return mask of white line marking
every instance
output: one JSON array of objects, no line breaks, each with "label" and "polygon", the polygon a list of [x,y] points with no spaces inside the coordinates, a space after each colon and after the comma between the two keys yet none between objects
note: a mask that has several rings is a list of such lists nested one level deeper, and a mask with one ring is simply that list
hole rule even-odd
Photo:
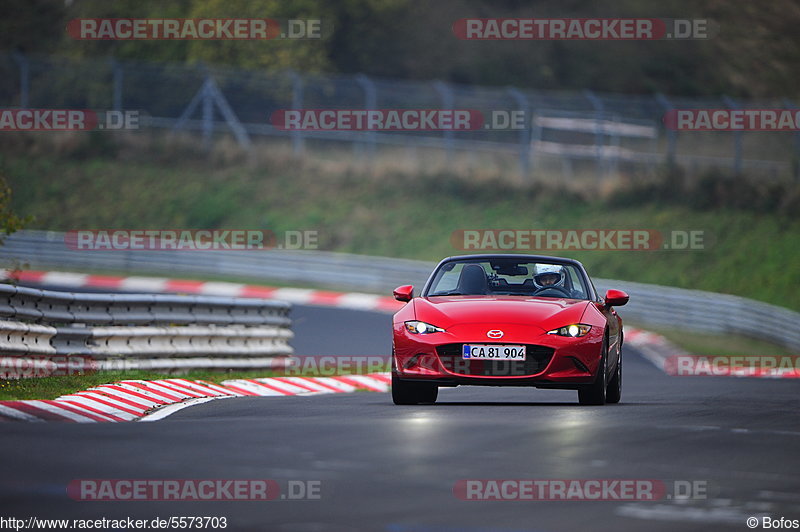
[{"label": "white line marking", "polygon": [[180,403],[176,403],[162,407],[147,415],[136,421],[143,422],[157,421],[167,417],[183,409],[219,399],[226,399],[234,397],[232,396],[217,396],[215,397],[206,397],[191,399]]}]

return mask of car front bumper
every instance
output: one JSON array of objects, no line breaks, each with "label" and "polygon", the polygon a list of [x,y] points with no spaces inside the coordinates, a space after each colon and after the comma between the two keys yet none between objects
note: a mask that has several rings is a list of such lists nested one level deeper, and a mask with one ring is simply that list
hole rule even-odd
[{"label": "car front bumper", "polygon": [[[474,385],[497,386],[532,386],[544,388],[577,388],[594,382],[602,358],[603,332],[602,327],[593,327],[586,336],[574,338],[551,335],[536,327],[513,324],[476,324],[454,327],[443,332],[427,334],[414,334],[407,331],[402,322],[394,324],[394,343],[392,369],[395,376],[403,380],[434,382],[441,386]],[[465,344],[526,345],[526,361],[504,360],[481,360],[463,359],[460,348]],[[502,329],[504,333],[502,339],[487,339],[486,330]]]}]

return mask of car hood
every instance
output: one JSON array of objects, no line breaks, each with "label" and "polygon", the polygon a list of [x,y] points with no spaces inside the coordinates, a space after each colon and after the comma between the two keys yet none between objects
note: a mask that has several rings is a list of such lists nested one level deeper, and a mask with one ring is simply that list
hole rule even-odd
[{"label": "car hood", "polygon": [[446,328],[459,324],[481,323],[537,325],[545,330],[579,322],[589,302],[585,300],[508,296],[439,296],[428,298],[414,298],[416,319]]}]

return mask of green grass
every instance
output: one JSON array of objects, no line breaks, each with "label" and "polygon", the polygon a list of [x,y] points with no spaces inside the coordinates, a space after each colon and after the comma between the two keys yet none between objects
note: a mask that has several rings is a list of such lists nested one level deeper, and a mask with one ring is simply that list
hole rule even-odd
[{"label": "green grass", "polygon": [[782,346],[765,341],[744,336],[731,334],[721,335],[649,326],[643,324],[642,328],[648,331],[660,334],[672,343],[690,353],[695,355],[710,356],[735,356],[739,355],[756,356],[777,356],[792,355],[796,354]]}]

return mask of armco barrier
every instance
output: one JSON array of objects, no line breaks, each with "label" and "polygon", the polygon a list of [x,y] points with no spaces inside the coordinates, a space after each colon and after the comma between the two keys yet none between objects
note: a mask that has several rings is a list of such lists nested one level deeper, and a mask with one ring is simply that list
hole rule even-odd
[{"label": "armco barrier", "polygon": [[151,294],[121,294],[77,293],[43,290],[0,284],[0,317],[50,323],[79,323],[95,325],[112,325],[202,324],[217,325],[233,324],[242,325],[271,325],[285,328],[290,325],[289,313],[290,305],[284,302],[214,296],[190,296]]},{"label": "armco barrier", "polygon": [[[280,364],[276,357],[291,355],[290,304],[282,301],[212,296],[182,296],[178,295],[74,293],[43,290],[0,284],[0,369],[13,376],[15,369],[48,368],[58,371],[69,365],[66,356],[81,356],[91,361],[91,369],[182,369],[211,367],[262,368]],[[49,365],[41,359],[53,355],[55,360]],[[153,358],[168,359],[155,364],[145,361]]]},{"label": "armco barrier", "polygon": [[49,326],[2,320],[0,324],[0,353],[11,353],[35,355],[43,355],[56,354],[56,348],[50,344],[56,333],[56,328]]},{"label": "armco barrier", "polygon": [[[126,250],[104,251],[81,251],[70,249],[64,244],[64,233],[24,231],[10,236],[0,248],[0,264],[10,267],[23,264],[31,268],[68,268],[78,270],[101,270],[141,274],[154,273],[232,277],[306,284],[366,292],[389,293],[397,285],[412,284],[421,288],[435,264],[427,262],[316,251],[273,250],[269,251],[203,251],[179,252],[162,250],[132,251]],[[800,314],[784,308],[731,295],[646,284],[595,278],[596,287],[602,292],[609,288],[619,288],[629,293],[632,301],[620,311],[623,317],[643,324],[714,333],[736,333],[777,343],[800,352]]]}]

